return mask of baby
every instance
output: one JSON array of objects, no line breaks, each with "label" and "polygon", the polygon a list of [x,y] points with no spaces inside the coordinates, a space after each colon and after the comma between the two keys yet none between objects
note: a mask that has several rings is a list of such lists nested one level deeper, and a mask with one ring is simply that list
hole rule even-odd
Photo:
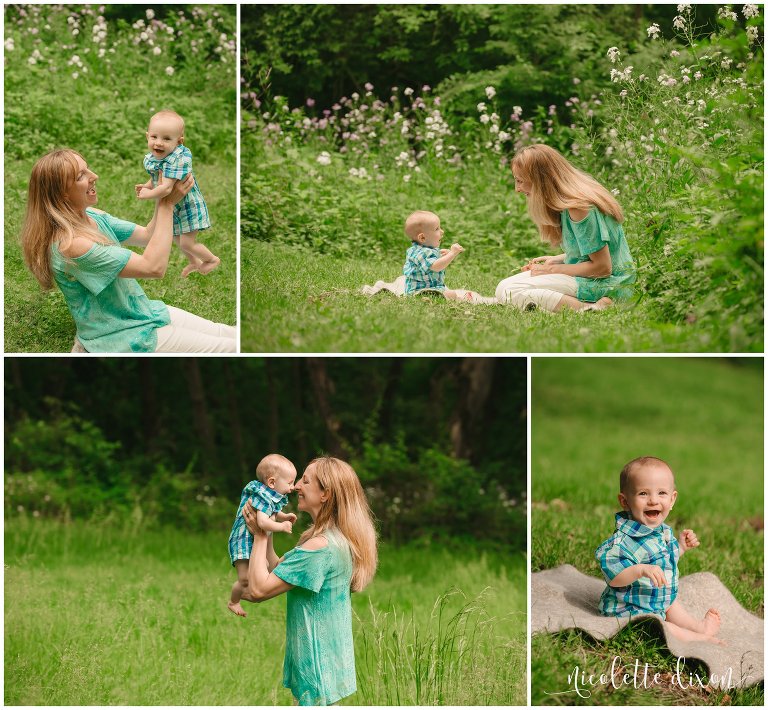
[{"label": "baby", "polygon": [[255,470],[258,480],[250,481],[242,491],[241,499],[229,539],[229,552],[232,564],[236,569],[238,577],[232,588],[228,608],[234,613],[240,616],[247,616],[240,603],[248,584],[248,566],[253,543],[253,537],[247,528],[242,512],[246,502],[250,501],[256,510],[257,522],[261,529],[268,532],[282,531],[290,533],[297,516],[292,513],[285,514],[280,511],[288,501],[287,496],[293,489],[297,473],[293,464],[286,458],[278,454],[269,454],[262,459]]},{"label": "baby", "polygon": [[723,644],[716,636],[721,624],[720,613],[715,609],[709,609],[702,620],[694,619],[676,599],[678,586],[677,564],[681,555],[700,544],[693,530],[683,530],[677,541],[670,527],[664,523],[677,498],[673,473],[667,463],[657,458],[648,456],[635,459],[625,465],[620,475],[620,492],[617,498],[624,511],[616,514],[616,532],[597,549],[595,554],[608,584],[600,599],[599,610],[605,616],[630,616],[647,613],[657,614],[664,618],[672,635],[683,641],[706,641]]},{"label": "baby", "polygon": [[[184,144],[184,120],[176,113],[169,110],[162,110],[151,117],[146,135],[149,151],[144,158],[144,167],[151,177],[146,183],[135,186],[138,199],[159,199],[169,194],[177,180],[184,179],[192,170],[192,154]],[[207,206],[196,181],[193,188],[174,208],[173,219],[174,241],[179,245],[189,262],[182,272],[182,276],[186,277],[193,272],[207,274],[219,265],[220,259],[202,244],[197,242],[198,231],[211,227]],[[158,178],[162,174],[162,183]]]}]

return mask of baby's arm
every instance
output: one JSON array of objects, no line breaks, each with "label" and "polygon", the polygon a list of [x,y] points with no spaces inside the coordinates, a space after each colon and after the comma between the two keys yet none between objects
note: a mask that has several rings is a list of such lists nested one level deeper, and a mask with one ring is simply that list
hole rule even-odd
[{"label": "baby's arm", "polygon": [[681,556],[687,551],[700,545],[697,537],[693,530],[685,529],[681,533],[678,539],[679,547],[680,545],[680,554]]},{"label": "baby's arm", "polygon": [[436,272],[443,271],[456,257],[460,253],[464,251],[460,244],[456,243],[451,246],[451,248],[446,253],[435,261],[431,266],[431,270]]},{"label": "baby's arm", "polygon": [[292,513],[287,513],[277,512],[275,515],[275,520],[278,522],[290,521],[292,523],[296,522],[297,518],[296,514]]},{"label": "baby's arm", "polygon": [[658,565],[642,564],[637,564],[626,568],[612,579],[608,584],[612,587],[623,587],[628,586],[643,577],[649,578],[655,587],[661,587],[668,586],[664,572]]},{"label": "baby's arm", "polygon": [[292,532],[292,523],[289,521],[278,522],[272,519],[260,510],[257,510],[257,523],[261,529],[267,532]]},{"label": "baby's arm", "polygon": [[152,182],[151,177],[146,183],[140,184],[135,185],[135,189],[137,198],[139,198],[141,193],[142,189],[152,189]]},{"label": "baby's arm", "polygon": [[137,186],[137,197],[144,200],[155,199],[159,199],[169,195],[177,181],[176,179],[161,177],[156,188],[151,188],[151,180],[148,188],[147,185]]}]

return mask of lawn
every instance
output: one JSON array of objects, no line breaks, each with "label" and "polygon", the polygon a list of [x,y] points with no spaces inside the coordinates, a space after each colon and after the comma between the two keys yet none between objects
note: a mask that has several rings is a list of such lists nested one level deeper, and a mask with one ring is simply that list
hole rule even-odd
[{"label": "lawn", "polygon": [[[225,608],[234,575],[226,554],[226,532],[194,534],[178,530],[143,531],[135,524],[58,523],[28,516],[5,519],[5,704],[15,705],[291,705],[291,693],[281,685],[286,603],[280,599],[249,608],[246,620],[234,616]],[[359,690],[345,704],[404,705],[519,705],[525,703],[526,564],[522,555],[483,554],[479,547],[381,546],[378,575],[366,591],[353,596],[355,648]],[[278,553],[291,546],[287,535],[279,541]]]},{"label": "lawn", "polygon": [[[690,325],[656,322],[644,304],[626,304],[601,313],[547,312],[521,312],[509,306],[495,305],[470,306],[436,297],[398,298],[385,292],[371,297],[360,294],[361,286],[382,279],[392,281],[401,273],[400,255],[345,258],[313,253],[309,249],[244,240],[241,245],[241,345],[243,352],[498,352],[693,352],[710,350],[710,332]],[[484,295],[492,295],[499,280],[519,266],[520,260],[513,257],[499,259],[482,249],[480,255],[467,251],[451,266],[447,282],[451,287],[473,289]],[[488,263],[500,271],[488,273]]]},{"label": "lawn", "polygon": [[[534,359],[532,371],[532,572],[570,563],[586,574],[600,577],[593,550],[612,533],[619,473],[625,462],[639,455],[655,455],[669,461],[675,473],[678,499],[668,521],[677,531],[683,526],[695,529],[702,546],[686,555],[680,565],[681,576],[704,570],[715,573],[747,610],[763,617],[763,359],[738,360],[682,359]],[[662,670],[674,669],[675,661],[652,624],[634,624],[607,642],[597,642],[576,631],[555,635],[539,634],[532,639],[532,699],[535,705],[577,701],[573,694],[558,697],[544,695],[565,690],[567,673],[577,664],[589,672],[605,672],[615,655],[651,661]],[[627,688],[610,693],[601,689],[584,704],[762,704],[762,688],[711,694],[663,690],[639,692]]]}]

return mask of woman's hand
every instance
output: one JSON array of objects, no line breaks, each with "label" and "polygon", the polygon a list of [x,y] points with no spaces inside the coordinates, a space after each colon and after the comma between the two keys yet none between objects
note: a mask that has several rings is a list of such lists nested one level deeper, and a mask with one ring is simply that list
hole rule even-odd
[{"label": "woman's hand", "polygon": [[249,531],[254,537],[259,536],[266,535],[268,534],[258,526],[256,512],[249,500],[247,501],[242,512],[246,525]]},{"label": "woman's hand", "polygon": [[[172,205],[176,204],[186,196],[195,184],[193,175],[191,173],[183,180],[176,180],[171,192],[165,197],[162,199]],[[160,175],[158,186],[162,185],[163,177],[164,176]]]},{"label": "woman's hand", "polygon": [[530,270],[532,276],[536,276],[554,273],[557,272],[556,262],[554,263],[547,261],[542,263],[534,263],[529,265],[527,270]]},{"label": "woman's hand", "polygon": [[521,271],[530,271],[536,265],[549,263],[557,257],[550,256],[540,256],[532,259],[525,265],[521,269]]}]

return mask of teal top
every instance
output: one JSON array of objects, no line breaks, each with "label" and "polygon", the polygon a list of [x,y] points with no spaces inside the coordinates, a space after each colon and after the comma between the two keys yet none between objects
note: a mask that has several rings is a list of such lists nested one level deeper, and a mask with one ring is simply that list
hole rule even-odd
[{"label": "teal top", "polygon": [[321,534],[329,543],[319,550],[310,551],[297,547],[287,553],[274,571],[275,575],[294,586],[287,594],[286,643],[283,684],[290,689],[300,705],[324,706],[333,704],[356,691],[356,681],[352,629],[350,584],[353,570],[351,553],[345,537],[334,528]]},{"label": "teal top", "polygon": [[577,298],[582,301],[595,302],[605,295],[615,299],[626,299],[632,296],[632,285],[636,279],[636,271],[622,227],[612,216],[602,214],[596,207],[592,207],[585,218],[577,222],[572,220],[567,209],[561,213],[562,243],[565,254],[564,264],[573,264],[588,261],[590,255],[608,245],[612,266],[611,276],[601,278],[575,277],[577,282]]},{"label": "teal top", "polygon": [[131,236],[136,227],[134,223],[118,219],[108,214],[86,209],[87,214],[95,221],[99,231],[115,244],[94,244],[85,254],[71,259],[62,255],[56,243],[51,248],[51,264],[55,281],[61,290],[76,326],[77,337],[88,352],[116,353],[121,352],[154,352],[157,345],[156,328],[170,324],[170,315],[163,301],[149,300],[135,279],[118,277],[133,253],[120,245]]}]

